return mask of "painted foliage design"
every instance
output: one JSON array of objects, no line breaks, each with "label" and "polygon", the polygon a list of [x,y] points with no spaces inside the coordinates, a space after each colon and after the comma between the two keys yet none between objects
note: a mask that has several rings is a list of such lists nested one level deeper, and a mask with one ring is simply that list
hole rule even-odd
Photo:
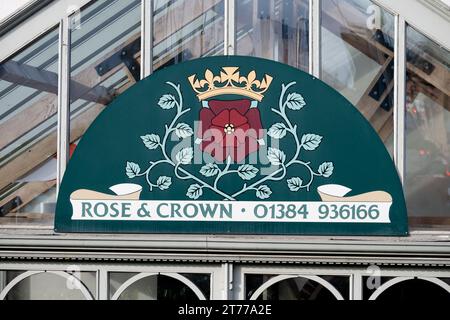
[{"label": "painted foliage design", "polygon": [[[261,102],[272,81],[271,77],[267,75],[262,81],[256,80],[256,72],[252,70],[247,77],[240,77],[238,68],[224,67],[220,76],[215,77],[208,69],[205,74],[205,80],[198,81],[195,76],[188,78],[202,103],[199,118],[200,125],[197,132],[193,130],[193,125],[183,122],[183,116],[195,110],[185,107],[180,85],[167,81],[167,86],[172,91],[163,95],[158,102],[158,107],[167,111],[168,119],[163,136],[151,133],[141,137],[143,144],[151,152],[149,165],[144,171],[140,164],[130,161],[126,165],[126,173],[129,179],[144,178],[151,192],[155,189],[168,190],[176,180],[187,180],[193,182],[186,191],[186,198],[197,200],[202,198],[205,188],[210,190],[227,200],[238,200],[241,195],[253,192],[256,199],[269,199],[274,191],[266,183],[270,181],[287,184],[292,192],[309,191],[316,178],[325,179],[332,176],[334,169],[334,163],[328,160],[321,163],[313,163],[302,160],[302,152],[314,152],[324,141],[323,137],[314,133],[300,132],[300,123],[294,122],[289,114],[300,112],[309,106],[302,95],[296,91],[296,82],[282,84],[278,107],[270,110],[274,116],[275,122],[266,126],[262,123],[258,102]],[[265,156],[275,169],[269,174],[263,175],[258,165],[244,163],[249,155],[258,151],[263,146],[268,145],[269,140],[274,140],[291,139],[296,152],[290,159],[281,148],[268,147]],[[172,159],[169,155],[168,140],[174,134],[181,139],[195,139],[194,146],[182,148]],[[203,152],[211,155],[214,161],[203,165],[198,172],[189,172],[189,166],[193,161],[195,152],[194,148],[198,148]],[[227,175],[235,175],[240,183],[234,191],[220,189],[220,180]],[[151,178],[151,173],[157,167],[162,164],[173,166],[173,176],[160,176],[154,182]],[[227,94],[240,95],[247,99],[229,100],[218,100],[214,97]],[[304,177],[289,173],[294,166],[303,166],[308,174]]]}]

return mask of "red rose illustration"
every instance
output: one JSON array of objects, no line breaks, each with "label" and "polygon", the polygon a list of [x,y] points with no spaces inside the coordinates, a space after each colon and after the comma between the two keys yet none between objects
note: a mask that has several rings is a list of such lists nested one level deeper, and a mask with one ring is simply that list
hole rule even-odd
[{"label": "red rose illustration", "polygon": [[256,108],[251,108],[251,100],[236,100],[234,101],[209,101],[209,108],[203,108],[200,113],[201,126],[198,135],[202,142],[200,146],[202,151],[206,152],[212,155],[217,161],[222,162],[229,157],[235,162],[240,162],[246,158],[251,153],[256,152],[259,148],[258,140],[263,137],[262,127],[259,110]]}]

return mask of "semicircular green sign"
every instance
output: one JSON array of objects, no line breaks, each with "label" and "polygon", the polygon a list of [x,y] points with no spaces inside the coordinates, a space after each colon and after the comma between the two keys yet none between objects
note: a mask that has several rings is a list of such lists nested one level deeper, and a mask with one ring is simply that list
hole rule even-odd
[{"label": "semicircular green sign", "polygon": [[55,231],[60,232],[145,233],[315,234],[320,235],[406,235],[408,231],[404,196],[396,168],[378,135],[355,107],[337,92],[316,78],[289,66],[263,59],[235,56],[204,58],[176,65],[157,72],[122,94],[102,112],[81,140],[70,162],[59,192],[56,214]]}]

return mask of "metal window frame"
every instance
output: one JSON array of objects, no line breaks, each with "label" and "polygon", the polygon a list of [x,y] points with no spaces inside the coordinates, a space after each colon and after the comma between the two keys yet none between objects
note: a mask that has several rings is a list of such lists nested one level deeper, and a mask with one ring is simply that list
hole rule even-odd
[{"label": "metal window frame", "polygon": [[[345,258],[327,257],[328,251],[360,253],[361,257],[355,260],[353,265],[364,263],[420,264],[424,253],[430,256],[422,269],[382,269],[382,276],[399,277],[403,276],[450,277],[448,272],[425,267],[426,264],[446,264],[445,256],[449,253],[449,245],[438,240],[448,240],[445,232],[433,232],[437,237],[422,239],[419,232],[408,241],[402,242],[379,238],[375,241],[365,241],[354,238],[350,241],[335,239],[330,243],[326,237],[317,238],[299,237],[282,241],[283,239],[259,241],[245,237],[229,238],[218,236],[206,239],[206,244],[192,236],[147,236],[141,245],[158,250],[171,249],[175,254],[166,256],[168,260],[179,257],[187,246],[195,253],[195,259],[205,255],[204,248],[218,253],[195,264],[121,264],[87,264],[80,261],[81,271],[96,272],[97,283],[96,298],[103,300],[109,300],[109,272],[155,272],[170,271],[179,273],[188,270],[211,274],[211,299],[240,299],[245,297],[245,273],[256,273],[342,275],[350,277],[350,299],[361,300],[364,276],[368,275],[366,269],[352,267],[352,261],[347,267],[319,266],[315,267],[293,266],[256,266],[242,265],[246,259],[242,252],[254,254],[255,258],[249,258],[247,264],[254,260],[278,262],[281,257],[259,253],[255,248],[264,248],[264,252],[287,253],[302,253],[305,258],[318,265],[317,258],[307,257],[307,252],[325,255],[318,260],[341,264]],[[70,13],[65,6],[69,1],[60,0],[37,14],[14,31],[1,39],[5,45],[0,50],[0,61],[60,23],[58,121],[58,182],[63,175],[68,158],[69,132],[68,112],[70,105],[69,95],[70,65]],[[44,235],[30,235],[26,240],[18,236],[0,236],[2,246],[17,246],[21,249],[18,255],[46,259],[64,256],[69,257],[67,253],[48,253],[48,248],[54,248],[54,242],[59,240],[58,247],[63,251],[67,248],[77,248],[78,253],[74,260],[84,257],[123,257],[123,253],[91,253],[89,248],[133,248],[129,255],[139,250],[135,243],[142,238],[99,236],[70,236],[57,240],[51,232]],[[395,16],[395,120],[394,124],[395,146],[395,160],[400,176],[404,180],[405,158],[404,124],[405,116],[406,25],[409,24],[436,42],[445,45],[440,39],[441,33],[435,37],[412,20],[411,14],[399,13],[391,8],[396,6],[392,1],[372,0]],[[153,33],[152,0],[142,0],[142,53],[141,58],[142,78],[153,73]],[[309,0],[310,6],[310,73],[319,79],[321,72],[321,37],[320,10],[321,0]],[[225,13],[224,55],[234,55],[236,49],[235,26],[235,0],[224,0]],[[0,270],[64,270],[66,263],[7,263],[1,262]],[[81,8],[92,0],[70,0],[71,4],[78,4]],[[57,21],[58,13],[47,14],[57,7],[64,19]],[[286,256],[283,261],[295,262],[297,258]],[[239,264],[233,260],[237,255],[243,262]],[[79,247],[82,241],[87,247]],[[186,262],[194,258],[186,256]],[[183,247],[178,247],[182,238]],[[221,254],[224,250],[230,253]],[[411,257],[400,258],[406,255]]]},{"label": "metal window frame", "polygon": [[[287,266],[280,267],[275,265],[263,266],[242,265],[235,267],[235,277],[240,284],[239,289],[234,292],[234,299],[239,300],[245,300],[246,289],[245,282],[245,275],[259,274],[279,276],[284,275],[296,276],[300,277],[305,276],[307,277],[312,276],[338,276],[349,277],[350,294],[353,283],[351,277],[355,271],[354,269],[340,267],[321,267],[317,266],[309,267]],[[348,297],[344,297],[344,300],[348,300]]]},{"label": "metal window frame", "polygon": [[[349,278],[349,297],[345,296],[343,300],[363,300],[363,295],[364,277],[393,277],[396,283],[413,278],[424,279],[438,285],[442,282],[441,278],[450,279],[450,272],[443,268],[422,268],[400,269],[396,267],[381,267],[376,275],[370,270],[364,267],[334,266],[322,266],[318,265],[309,267],[288,265],[281,266],[277,264],[268,265],[237,263],[214,263],[210,264],[192,263],[188,264],[174,263],[154,263],[150,264],[118,263],[113,264],[82,262],[76,264],[48,262],[1,262],[0,267],[0,278],[3,278],[3,285],[6,285],[6,271],[22,271],[27,272],[31,275],[45,272],[56,273],[70,273],[75,267],[78,272],[94,272],[96,277],[95,288],[95,299],[108,301],[113,294],[110,290],[109,284],[110,274],[123,272],[130,273],[147,274],[151,273],[160,274],[173,273],[171,274],[191,273],[210,274],[210,300],[245,300],[245,276],[249,274],[262,274],[278,276],[303,276],[307,277],[318,276],[343,276]],[[381,291],[388,287],[389,280],[380,287]],[[364,297],[367,301],[370,297]],[[82,284],[87,287],[79,278]],[[5,288],[0,288],[0,292]]]},{"label": "metal window frame", "polygon": [[153,25],[154,5],[153,0],[142,0],[141,8],[142,12],[141,19],[141,80],[149,76],[153,73]]},{"label": "metal window frame", "polygon": [[[245,276],[249,274],[281,275],[306,276],[340,276],[349,277],[349,297],[344,297],[344,300],[363,300],[363,295],[364,277],[372,277],[376,276],[383,277],[403,278],[405,277],[434,279],[445,278],[450,278],[450,272],[445,269],[434,269],[430,268],[418,269],[403,269],[384,267],[380,267],[379,274],[374,275],[373,271],[367,268],[361,267],[331,267],[315,266],[309,267],[287,266],[282,267],[275,265],[266,266],[246,265],[236,265],[234,268],[234,277],[238,285],[234,287],[238,289],[234,291],[233,299],[238,300],[245,300],[246,289],[245,286]],[[368,300],[369,296],[364,299]]]},{"label": "metal window frame", "polygon": [[408,0],[370,0],[395,15],[401,16],[406,22],[409,25],[443,47],[450,51],[450,38],[448,35],[448,30],[450,30],[450,14],[445,12],[439,7],[430,0],[418,0],[414,1]]},{"label": "metal window frame", "polygon": [[[5,271],[21,271],[28,272],[30,271],[38,273],[48,272],[52,273],[59,272],[68,272],[72,270],[76,267],[77,272],[96,272],[96,290],[95,299],[102,300],[110,300],[114,293],[110,291],[109,281],[111,273],[163,274],[180,274],[184,273],[195,274],[210,274],[210,295],[206,299],[216,300],[231,299],[231,296],[225,299],[225,294],[228,281],[225,272],[225,264],[217,263],[204,265],[206,264],[193,263],[189,264],[171,263],[166,264],[160,263],[156,263],[141,265],[128,263],[124,264],[98,264],[81,262],[77,264],[61,263],[50,263],[40,262],[28,263],[6,262],[0,262],[0,278],[2,275],[6,286],[6,278]],[[2,289],[0,286],[0,294]]]},{"label": "metal window frame", "polygon": [[224,12],[224,55],[236,55],[236,0],[224,0],[224,7],[225,5]]},{"label": "metal window frame", "polygon": [[321,78],[321,52],[322,48],[321,43],[321,0],[309,0],[309,73],[317,78]]},{"label": "metal window frame", "polygon": [[58,69],[58,95],[57,118],[57,181],[56,185],[57,189],[57,196],[59,193],[59,189],[69,160],[70,128],[70,69],[71,63],[70,58],[71,40],[70,19],[69,15],[60,21],[59,32],[59,46]]},{"label": "metal window frame", "polygon": [[[70,124],[68,118],[69,103],[70,57],[70,48],[63,43],[70,44],[69,18],[75,9],[88,5],[93,0],[59,0],[52,2],[14,28],[14,32],[9,32],[1,37],[2,45],[0,49],[0,61],[7,59],[16,52],[55,27],[60,24],[59,88],[58,103],[58,172],[58,188],[66,167],[68,157]],[[395,160],[402,182],[405,175],[405,79],[406,25],[410,25],[435,42],[450,50],[450,39],[447,34],[450,27],[450,17],[430,8],[429,1],[421,0],[414,1],[406,0],[391,1],[387,0],[371,0],[376,4],[393,14],[396,20],[395,27],[395,79],[394,132]],[[320,36],[321,32],[320,15],[321,0],[309,0],[310,8],[310,40],[309,58],[310,64],[310,72],[314,77],[319,77],[321,72],[321,51]],[[152,73],[153,62],[152,51],[153,29],[152,0],[142,0],[142,24],[141,35],[143,44],[142,49],[142,78]],[[225,11],[224,34],[224,47],[226,56],[235,54],[236,46],[235,23],[236,0],[224,0]],[[413,233],[427,233],[427,231],[418,231]],[[449,28],[439,28],[439,26],[449,26]],[[449,233],[444,231],[439,233],[446,235]]]},{"label": "metal window frame", "polygon": [[404,186],[405,176],[405,164],[406,160],[405,153],[405,115],[406,93],[406,20],[401,16],[397,14],[395,17],[394,62],[394,160],[403,186]]}]

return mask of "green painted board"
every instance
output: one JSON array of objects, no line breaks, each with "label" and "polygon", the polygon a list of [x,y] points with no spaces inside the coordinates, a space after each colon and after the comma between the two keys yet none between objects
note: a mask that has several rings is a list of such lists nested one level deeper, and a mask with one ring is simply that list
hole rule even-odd
[{"label": "green painted board", "polygon": [[407,215],[402,187],[394,163],[377,134],[356,108],[335,90],[308,74],[286,65],[258,58],[234,56],[224,56],[198,59],[166,68],[141,81],[121,95],[102,112],[80,141],[71,159],[61,186],[57,204],[55,230],[64,233],[163,233],[343,235],[408,235]]}]

